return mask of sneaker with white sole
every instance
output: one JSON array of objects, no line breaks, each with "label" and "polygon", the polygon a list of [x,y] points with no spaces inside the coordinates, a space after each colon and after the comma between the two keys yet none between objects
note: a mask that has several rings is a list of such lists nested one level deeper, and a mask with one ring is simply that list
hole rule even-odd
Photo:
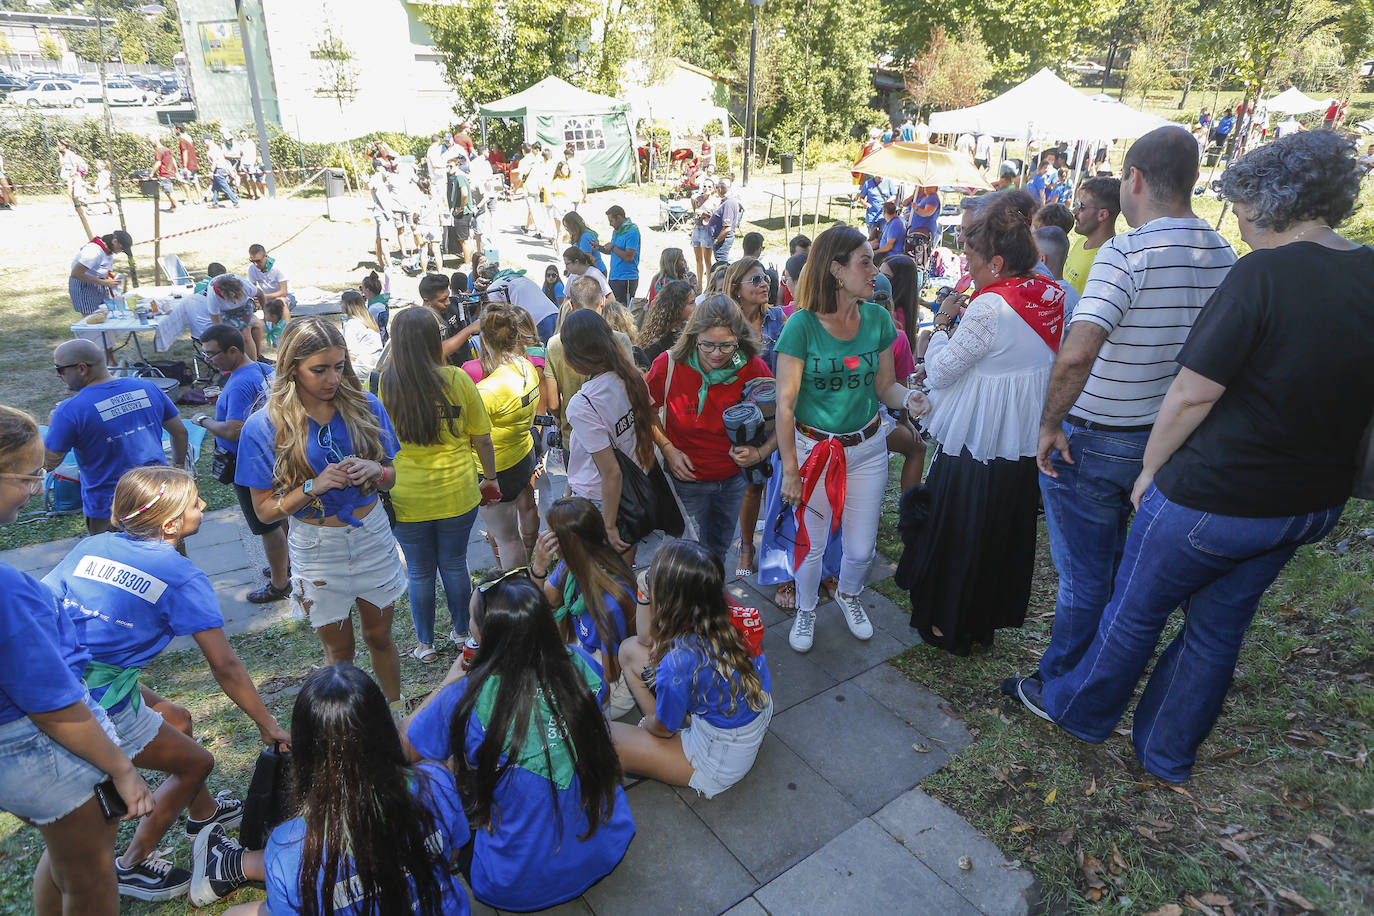
[{"label": "sneaker with white sole", "polygon": [[842,611],[847,625],[850,631],[857,639],[864,640],[872,639],[873,627],[858,597],[841,595],[837,591],[835,600]]},{"label": "sneaker with white sole", "polygon": [[143,862],[128,868],[122,867],[116,858],[116,872],[119,895],[152,902],[169,900],[186,894],[190,886],[191,876],[188,871],[174,866],[168,857],[171,848],[152,852]]},{"label": "sneaker with white sole", "polygon": [[798,609],[795,614],[789,636],[789,644],[793,650],[802,653],[808,652],[812,647],[816,617],[816,612]]},{"label": "sneaker with white sole", "polygon": [[637,704],[623,673],[621,677],[610,685],[607,695],[606,717],[611,720],[615,720],[636,708]]},{"label": "sneaker with white sole", "polygon": [[243,802],[233,797],[229,790],[222,790],[213,797],[218,807],[212,816],[204,820],[195,820],[187,816],[185,830],[187,838],[193,839],[207,827],[218,824],[227,829],[241,824],[243,813]]},{"label": "sneaker with white sole", "polygon": [[221,825],[215,824],[197,834],[193,846],[193,865],[189,898],[192,905],[199,907],[208,906],[232,893],[247,882],[242,870],[242,848],[237,842],[226,835]]}]

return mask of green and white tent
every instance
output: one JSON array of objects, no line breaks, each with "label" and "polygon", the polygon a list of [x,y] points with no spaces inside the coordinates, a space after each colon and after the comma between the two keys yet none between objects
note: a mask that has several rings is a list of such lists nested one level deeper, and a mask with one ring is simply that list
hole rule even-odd
[{"label": "green and white tent", "polygon": [[556,154],[570,144],[575,148],[577,160],[586,171],[589,187],[611,187],[633,182],[635,175],[635,155],[629,119],[630,103],[577,88],[556,76],[551,76],[514,95],[480,106],[478,112],[482,118],[518,119],[523,122],[526,141],[553,147]]}]

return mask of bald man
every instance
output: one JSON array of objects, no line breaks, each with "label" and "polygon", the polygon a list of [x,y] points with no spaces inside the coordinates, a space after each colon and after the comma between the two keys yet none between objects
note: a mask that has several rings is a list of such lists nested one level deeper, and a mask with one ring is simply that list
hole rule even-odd
[{"label": "bald man", "polygon": [[171,441],[173,466],[184,466],[189,436],[176,408],[163,391],[151,381],[138,378],[114,378],[109,374],[101,349],[90,340],[78,339],[61,344],[54,350],[54,369],[73,395],[54,409],[45,441],[45,468],[51,470],[61,463],[67,452],[74,449],[81,472],[82,503],[88,533],[97,534],[112,528],[110,514],[114,489],[121,475],[132,467],[167,463],[162,444],[162,429],[167,431]]}]

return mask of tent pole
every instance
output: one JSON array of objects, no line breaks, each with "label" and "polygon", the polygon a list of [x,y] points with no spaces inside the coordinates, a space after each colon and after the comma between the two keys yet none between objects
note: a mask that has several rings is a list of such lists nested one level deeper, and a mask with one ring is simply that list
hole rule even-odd
[{"label": "tent pole", "polygon": [[480,119],[480,125],[482,140],[482,144],[485,148],[488,144],[487,137],[487,118],[483,115]]}]

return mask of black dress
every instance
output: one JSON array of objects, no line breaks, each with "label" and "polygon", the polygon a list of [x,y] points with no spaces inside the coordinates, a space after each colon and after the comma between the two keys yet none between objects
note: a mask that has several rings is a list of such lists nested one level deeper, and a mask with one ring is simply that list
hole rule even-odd
[{"label": "black dress", "polygon": [[926,643],[961,656],[968,655],[974,643],[991,645],[997,628],[1022,626],[1026,614],[1035,559],[1036,519],[1040,495],[1035,458],[976,460],[965,449],[958,457],[937,451],[925,483],[905,491],[900,502],[899,529],[905,546],[894,577],[898,585],[909,590],[912,609],[911,624]]}]

